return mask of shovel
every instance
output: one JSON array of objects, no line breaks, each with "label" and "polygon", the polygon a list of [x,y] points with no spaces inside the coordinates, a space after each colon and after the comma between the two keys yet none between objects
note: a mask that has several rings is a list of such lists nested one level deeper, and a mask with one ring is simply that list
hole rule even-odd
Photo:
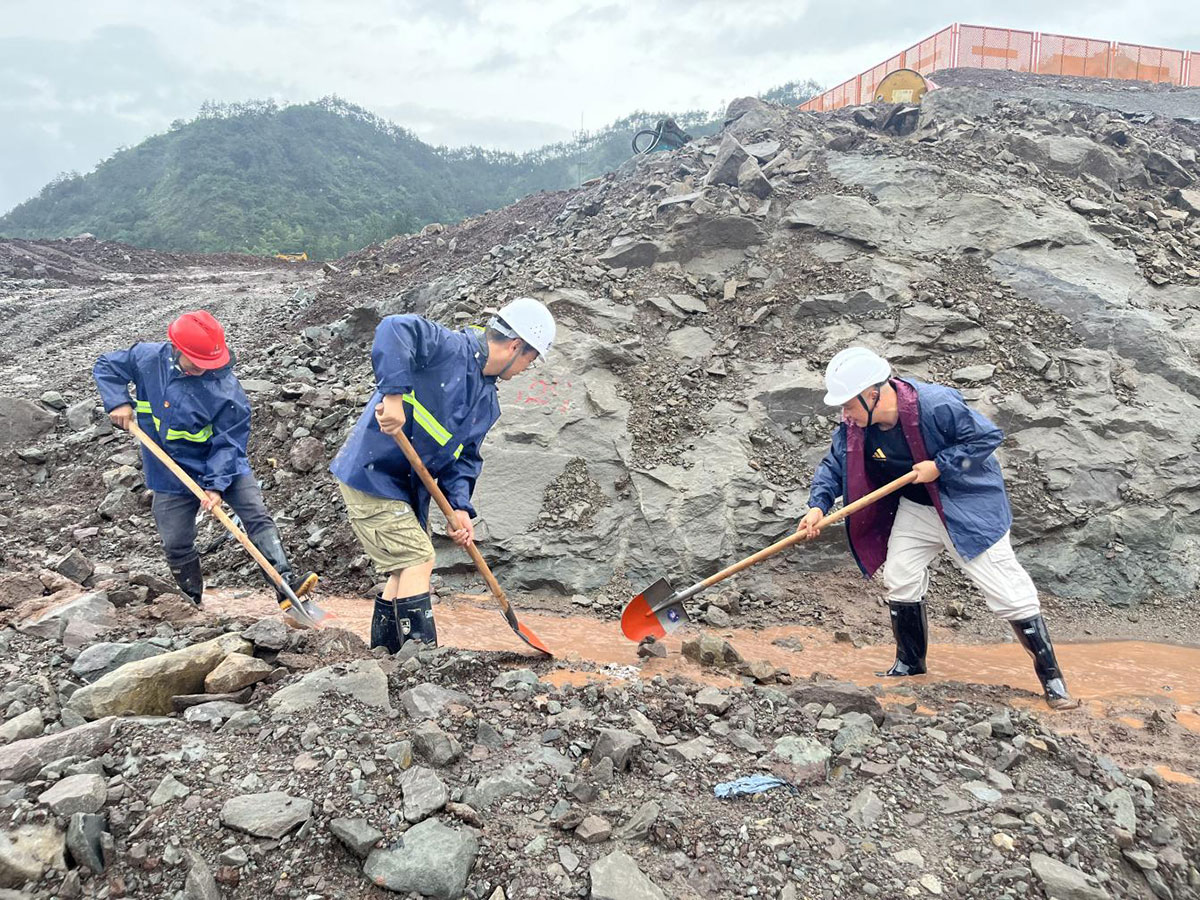
[{"label": "shovel", "polygon": [[[531,629],[519,623],[503,589],[497,581],[477,547],[473,543],[466,548],[477,569],[484,579],[510,627],[525,643],[544,654],[552,657],[553,653]],[[456,527],[454,520],[454,511],[406,435],[399,431],[392,435],[429,493],[434,499],[452,528]]]},{"label": "shovel", "polygon": [[[241,543],[267,575],[271,581],[284,596],[279,602],[280,608],[300,625],[309,628],[318,628],[329,615],[311,600],[299,598],[291,587],[253,543],[242,529],[237,526],[221,506],[217,504],[211,511],[214,517]],[[131,419],[128,430],[202,502],[208,502],[207,494],[170,456],[164,449],[141,429],[136,420]]]},{"label": "shovel", "polygon": [[[624,609],[621,619],[622,631],[629,640],[639,642],[650,636],[661,638],[691,620],[682,602],[711,586],[808,538],[808,533],[799,531],[681,591],[675,593],[666,579],[660,578],[632,599]],[[817,527],[823,528],[844,518],[885,496],[915,481],[916,473],[910,472],[833,513],[822,518]]]}]

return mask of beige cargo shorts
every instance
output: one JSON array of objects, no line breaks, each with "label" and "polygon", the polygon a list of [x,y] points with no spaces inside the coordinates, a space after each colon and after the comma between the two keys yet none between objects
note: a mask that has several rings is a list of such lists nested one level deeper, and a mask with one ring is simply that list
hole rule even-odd
[{"label": "beige cargo shorts", "polygon": [[389,574],[405,568],[426,563],[434,559],[434,550],[428,533],[421,526],[410,505],[403,501],[378,497],[364,493],[339,482],[339,487],[346,506],[352,530],[379,573]]}]

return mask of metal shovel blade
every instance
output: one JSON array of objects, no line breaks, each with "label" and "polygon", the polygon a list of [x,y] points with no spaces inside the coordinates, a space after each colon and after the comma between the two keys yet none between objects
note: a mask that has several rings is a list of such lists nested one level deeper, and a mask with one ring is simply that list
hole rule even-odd
[{"label": "metal shovel blade", "polygon": [[640,642],[649,635],[659,639],[690,620],[682,603],[664,603],[674,594],[673,587],[664,579],[659,579],[630,600],[622,614],[621,625],[624,635],[631,641]]}]

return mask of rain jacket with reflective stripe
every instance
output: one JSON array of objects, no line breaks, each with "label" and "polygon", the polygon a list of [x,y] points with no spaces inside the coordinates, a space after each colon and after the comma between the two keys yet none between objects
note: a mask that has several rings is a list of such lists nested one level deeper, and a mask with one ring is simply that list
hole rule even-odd
[{"label": "rain jacket with reflective stripe", "polygon": [[[233,371],[233,359],[226,367],[197,376],[186,375],[175,365],[173,347],[167,342],[136,343],[130,349],[103,354],[92,370],[106,411],[128,403],[136,408],[139,426],[156,440],[182,468],[207,490],[224,491],[236,478],[252,473],[247,456],[251,411],[250,404]],[[142,454],[145,479],[149,490],[171,494],[190,493],[175,476],[143,447]],[[131,399],[128,386],[133,382],[138,399]]]},{"label": "rain jacket with reflective stripe", "polygon": [[381,432],[375,418],[375,408],[384,395],[404,395],[406,420],[404,430],[427,468],[433,474],[452,507],[476,515],[470,499],[482,466],[480,447],[487,432],[500,416],[496,378],[482,374],[488,357],[481,333],[472,330],[453,331],[414,314],[386,316],[376,329],[371,356],[377,387],[352,431],[329,468],[344,485],[374,496],[405,501],[412,507],[423,527],[427,524],[430,497],[392,437]]},{"label": "rain jacket with reflective stripe", "polygon": [[[897,392],[899,421],[915,462],[933,459],[941,473],[937,480],[925,485],[958,553],[968,561],[980,555],[1010,531],[1012,517],[1001,468],[993,453],[1005,438],[1001,428],[968,407],[958,390],[912,379],[891,379]],[[840,495],[848,504],[882,485],[872,483],[864,459],[864,432],[857,426],[843,421],[834,433],[831,448],[815,470],[808,504],[827,513]],[[891,494],[850,517],[846,533],[853,555],[866,576],[871,577],[886,559],[887,545],[899,500],[898,494]]]}]

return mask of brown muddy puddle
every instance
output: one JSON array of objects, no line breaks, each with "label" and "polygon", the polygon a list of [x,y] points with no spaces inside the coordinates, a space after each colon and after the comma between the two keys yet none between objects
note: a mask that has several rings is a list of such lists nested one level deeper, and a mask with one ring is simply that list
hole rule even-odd
[{"label": "brown muddy puddle", "polygon": [[[1056,644],[1059,659],[1073,692],[1090,705],[1132,703],[1135,713],[1121,713],[1128,727],[1141,728],[1145,721],[1135,710],[1146,701],[1164,700],[1181,708],[1174,715],[1182,726],[1200,734],[1200,703],[1200,648],[1136,641]],[[566,665],[545,677],[556,684],[675,674],[714,684],[733,684],[737,680],[702,669],[679,653],[684,634],[667,636],[668,658],[638,661],[635,644],[624,638],[617,623],[591,618],[517,612],[521,623],[534,631]],[[789,671],[796,681],[816,671],[863,685],[881,684],[890,692],[904,693],[900,683],[885,682],[875,674],[891,664],[894,652],[892,645],[857,646],[833,641],[828,633],[800,625],[756,629],[707,629],[732,643],[747,660],[764,660]],[[984,645],[933,644],[928,653],[931,674],[903,680],[908,684],[951,682],[1008,686],[1027,693],[1012,698],[1016,705],[1040,708],[1040,690],[1027,655],[1016,643]],[[458,595],[435,606],[439,641],[444,645],[476,650],[536,654],[514,634],[488,596]],[[260,592],[215,591],[206,595],[205,608],[231,615],[265,616],[279,613],[272,599]],[[320,595],[317,602],[335,617],[331,623],[368,638],[372,603],[366,599]],[[594,666],[571,669],[587,662]]]}]

